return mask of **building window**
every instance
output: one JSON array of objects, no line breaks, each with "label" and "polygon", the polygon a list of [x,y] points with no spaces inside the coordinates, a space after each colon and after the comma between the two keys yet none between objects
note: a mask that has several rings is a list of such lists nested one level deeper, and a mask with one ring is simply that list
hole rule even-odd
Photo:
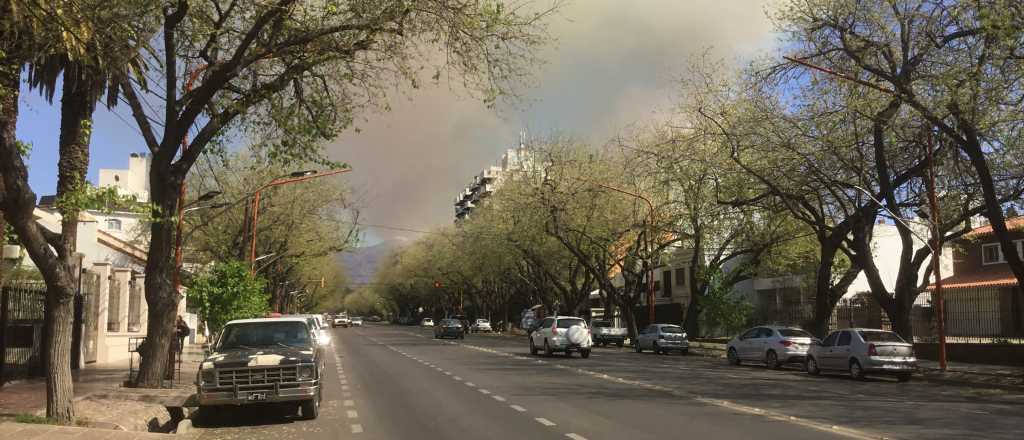
[{"label": "building window", "polygon": [[122,229],[122,224],[120,220],[116,219],[107,219],[106,222],[106,229],[110,230],[119,231]]},{"label": "building window", "polygon": [[675,280],[676,286],[685,286],[686,284],[685,268],[679,268],[675,270]]},{"label": "building window", "polygon": [[982,263],[986,265],[1002,263],[1005,262],[999,243],[983,244],[982,247]]},{"label": "building window", "polygon": [[663,288],[662,293],[662,297],[668,298],[672,297],[672,284],[671,280],[672,276],[672,270],[666,270],[662,272],[663,276],[662,284]]}]

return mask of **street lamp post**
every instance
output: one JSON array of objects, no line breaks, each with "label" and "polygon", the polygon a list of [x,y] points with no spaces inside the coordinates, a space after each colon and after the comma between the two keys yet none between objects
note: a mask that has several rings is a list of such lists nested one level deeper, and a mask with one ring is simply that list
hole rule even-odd
[{"label": "street lamp post", "polygon": [[254,192],[253,196],[251,220],[251,234],[249,258],[251,265],[251,274],[255,274],[256,244],[258,219],[259,205],[262,191],[271,187],[281,185],[299,182],[321,177],[325,177],[353,170],[345,164],[343,167],[322,172],[312,170],[292,172],[289,176],[275,179],[259,188]]},{"label": "street lamp post", "polygon": [[653,262],[651,259],[653,249],[652,240],[653,242],[652,233],[654,222],[654,207],[652,201],[648,198],[640,194],[596,182],[593,183],[602,188],[638,198],[646,202],[648,206],[649,210],[647,221],[647,225],[645,233],[647,236],[644,243],[647,254],[647,297],[649,316],[649,324],[654,324],[655,318],[654,267]]}]

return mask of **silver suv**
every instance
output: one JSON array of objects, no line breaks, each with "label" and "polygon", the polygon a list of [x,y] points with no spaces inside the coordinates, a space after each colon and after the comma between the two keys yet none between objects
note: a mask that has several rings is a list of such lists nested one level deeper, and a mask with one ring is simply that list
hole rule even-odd
[{"label": "silver suv", "polygon": [[834,331],[826,339],[819,343],[813,343],[807,354],[806,370],[809,374],[816,375],[823,371],[848,371],[854,379],[862,379],[868,374],[877,374],[892,375],[902,382],[909,380],[917,367],[916,359],[912,345],[904,341],[900,336],[893,332],[875,329],[854,328]]},{"label": "silver suv", "polygon": [[529,338],[530,353],[536,355],[542,346],[546,356],[552,356],[554,352],[564,352],[567,357],[574,351],[578,351],[583,358],[588,358],[593,344],[590,331],[586,323],[582,318],[566,316],[546,317],[541,320],[537,328],[530,333]]}]

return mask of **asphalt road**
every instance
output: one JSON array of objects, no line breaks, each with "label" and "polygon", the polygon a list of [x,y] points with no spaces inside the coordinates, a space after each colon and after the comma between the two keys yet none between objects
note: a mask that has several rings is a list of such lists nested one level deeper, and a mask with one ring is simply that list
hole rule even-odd
[{"label": "asphalt road", "polygon": [[663,439],[672,438],[751,439],[904,438],[908,439],[1021,438],[1024,395],[916,382],[900,383],[889,380],[854,381],[842,376],[811,377],[795,369],[776,371],[754,366],[728,367],[723,360],[693,356],[637,354],[625,349],[597,348],[589,359],[529,356],[525,339],[475,334],[458,341],[432,339],[429,330],[394,325],[334,330],[334,356],[329,356],[321,415],[316,421],[301,421],[277,407],[227,409],[196,427],[204,439],[416,439],[467,438],[506,439]]}]

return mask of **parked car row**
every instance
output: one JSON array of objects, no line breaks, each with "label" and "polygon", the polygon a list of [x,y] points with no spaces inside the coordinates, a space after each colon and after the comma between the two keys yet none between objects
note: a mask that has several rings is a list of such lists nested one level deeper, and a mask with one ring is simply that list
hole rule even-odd
[{"label": "parked car row", "polygon": [[728,362],[734,366],[744,362],[764,363],[768,368],[780,368],[785,364],[801,364],[809,374],[816,375],[826,372],[848,372],[854,379],[861,379],[870,374],[894,376],[901,382],[908,381],[917,367],[917,360],[912,345],[893,332],[876,329],[852,328],[833,331],[823,340],[816,339],[809,333],[799,328],[772,326],[760,326],[748,330],[729,341],[726,348]]}]

